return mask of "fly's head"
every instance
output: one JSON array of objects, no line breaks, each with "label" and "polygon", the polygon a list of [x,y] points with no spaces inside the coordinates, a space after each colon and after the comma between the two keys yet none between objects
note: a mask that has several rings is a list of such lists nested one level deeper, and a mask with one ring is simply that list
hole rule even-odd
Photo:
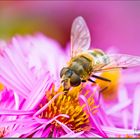
[{"label": "fly's head", "polygon": [[62,80],[61,81],[62,84],[64,88],[64,92],[68,92],[71,86],[74,87],[79,86],[81,84],[81,80],[79,75],[77,74],[72,70],[68,67],[64,67],[64,69],[63,67],[60,73],[60,76]]}]

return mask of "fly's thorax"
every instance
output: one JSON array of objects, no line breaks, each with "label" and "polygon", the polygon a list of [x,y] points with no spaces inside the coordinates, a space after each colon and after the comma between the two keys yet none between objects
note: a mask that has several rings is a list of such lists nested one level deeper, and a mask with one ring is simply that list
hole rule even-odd
[{"label": "fly's thorax", "polygon": [[108,64],[109,62],[109,58],[108,57],[102,50],[98,49],[93,49],[95,50],[90,50],[89,52],[92,56],[94,60],[93,63],[94,61],[94,66],[101,64]]},{"label": "fly's thorax", "polygon": [[91,55],[92,54],[87,53],[83,53],[79,55],[74,58],[73,57],[69,65],[70,69],[71,69],[77,74],[82,78],[80,79],[84,79],[84,80],[88,79],[91,73],[92,73],[93,67],[93,59]]}]

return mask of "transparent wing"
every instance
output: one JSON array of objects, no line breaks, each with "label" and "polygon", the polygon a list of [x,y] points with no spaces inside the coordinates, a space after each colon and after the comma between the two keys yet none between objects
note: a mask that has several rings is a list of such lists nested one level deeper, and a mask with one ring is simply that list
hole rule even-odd
[{"label": "transparent wing", "polygon": [[75,55],[77,54],[88,49],[90,46],[90,40],[91,42],[90,34],[89,30],[84,19],[80,16],[76,18],[73,22],[71,30],[71,57],[77,56]]},{"label": "transparent wing", "polygon": [[140,57],[138,56],[129,55],[125,54],[108,54],[110,55],[102,56],[101,56],[104,61],[104,63],[101,63],[94,68],[94,72],[98,72],[107,71],[118,69],[124,69],[137,66],[140,66]]}]

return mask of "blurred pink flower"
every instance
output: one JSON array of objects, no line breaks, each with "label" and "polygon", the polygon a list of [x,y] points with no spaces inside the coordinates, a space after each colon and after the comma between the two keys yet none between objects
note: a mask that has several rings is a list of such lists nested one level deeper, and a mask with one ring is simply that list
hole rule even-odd
[{"label": "blurred pink flower", "polygon": [[[140,128],[140,122],[139,124],[140,118],[140,110],[139,103],[140,93],[139,95],[140,86],[138,85],[135,89],[135,90],[131,92],[129,89],[129,87],[124,85],[121,85],[121,86],[119,89],[118,97],[116,102],[108,103],[103,102],[100,104],[103,104],[103,109],[108,117],[108,119],[112,122],[113,125],[110,127],[103,126],[102,129],[111,137],[128,137],[126,136],[134,137],[138,137],[140,134],[137,133]],[[132,86],[131,84],[130,86]]]},{"label": "blurred pink flower", "polygon": [[[27,36],[23,37],[19,36],[13,38],[9,44],[1,42],[0,63],[0,81],[9,89],[13,91],[6,93],[6,96],[13,93],[13,98],[9,100],[3,99],[4,104],[9,101],[12,105],[15,103],[16,109],[11,108],[8,113],[8,108],[4,108],[0,114],[2,115],[7,114],[9,119],[11,114],[15,115],[14,121],[15,127],[4,137],[40,137],[38,138],[52,137],[124,137],[130,136],[135,137],[135,130],[140,129],[139,121],[140,115],[140,110],[138,102],[139,96],[139,79],[128,77],[137,73],[124,73],[123,77],[125,82],[120,83],[119,93],[116,101],[108,103],[103,100],[98,101],[99,90],[99,86],[94,86],[89,83],[84,84],[79,87],[71,89],[68,94],[64,95],[60,86],[59,71],[66,63],[68,59],[67,51],[62,50],[58,43],[40,34],[33,36]],[[128,87],[134,87],[135,91],[131,91]],[[5,115],[0,117],[5,118]],[[137,75],[139,78],[139,73]],[[9,123],[8,119],[7,125]]]}]

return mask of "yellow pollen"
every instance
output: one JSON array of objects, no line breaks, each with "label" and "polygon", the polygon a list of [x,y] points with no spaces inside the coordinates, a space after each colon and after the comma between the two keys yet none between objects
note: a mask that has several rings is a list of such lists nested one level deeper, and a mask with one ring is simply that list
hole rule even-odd
[{"label": "yellow pollen", "polygon": [[[66,114],[70,117],[69,118],[61,117],[58,118],[59,121],[66,125],[72,130],[76,132],[83,131],[87,131],[91,129],[88,113],[84,109],[86,105],[85,104],[81,105],[78,98],[81,88],[81,86],[77,86],[79,87],[72,88],[68,93],[58,96],[46,109],[46,110],[41,113],[40,116],[42,118],[51,119],[56,116],[60,114]],[[57,90],[59,91],[55,91],[55,86],[52,86],[52,89],[46,92],[46,102],[48,102],[57,94],[63,91],[63,88],[61,87]],[[91,99],[87,99],[91,106],[92,105],[94,104],[94,101],[92,97]],[[55,121],[51,123],[56,126],[54,127],[62,127]],[[89,93],[85,92],[86,95]],[[41,107],[43,106],[41,105],[40,105]],[[93,106],[92,107],[93,109]],[[96,107],[95,108],[96,110]]]}]

